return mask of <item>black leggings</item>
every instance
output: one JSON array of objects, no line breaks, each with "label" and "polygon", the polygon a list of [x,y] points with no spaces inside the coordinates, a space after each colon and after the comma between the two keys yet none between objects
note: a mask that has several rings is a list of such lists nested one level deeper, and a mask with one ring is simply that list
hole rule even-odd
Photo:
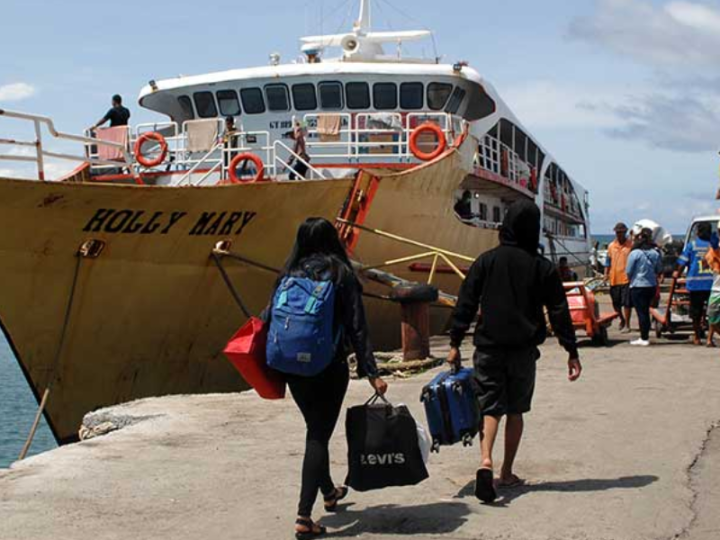
[{"label": "black leggings", "polygon": [[656,295],[656,287],[639,287],[637,288],[631,288],[632,302],[637,312],[641,335],[642,340],[648,340],[651,326],[650,307]]},{"label": "black leggings", "polygon": [[298,513],[301,517],[311,517],[319,489],[325,495],[332,495],[335,488],[330,473],[329,451],[328,446],[340,414],[342,405],[349,384],[349,373],[347,363],[343,361],[337,361],[330,365],[325,371],[314,377],[287,376],[287,382],[293,398],[303,415],[307,428],[305,453],[302,472],[302,483]]}]

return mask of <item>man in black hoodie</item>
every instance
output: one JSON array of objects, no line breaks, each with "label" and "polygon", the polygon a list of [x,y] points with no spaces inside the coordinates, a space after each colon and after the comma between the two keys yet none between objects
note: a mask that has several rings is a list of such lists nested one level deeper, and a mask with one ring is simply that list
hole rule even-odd
[{"label": "man in black hoodie", "polygon": [[474,363],[479,405],[483,416],[482,463],[477,475],[476,496],[484,502],[493,502],[496,498],[492,453],[502,416],[507,416],[506,428],[505,458],[497,486],[510,487],[522,482],[513,472],[513,464],[519,447],[524,425],[523,414],[530,411],[535,382],[536,362],[540,355],[537,346],[546,340],[546,326],[543,308],[547,310],[553,329],[560,343],[569,353],[568,368],[570,381],[578,380],[582,370],[578,354],[575,335],[562,282],[555,266],[539,254],[540,226],[540,210],[533,202],[519,201],[510,206],[500,230],[500,246],[481,255],[473,264],[462,286],[452,320],[450,352],[447,361],[454,366],[461,365],[460,346],[480,307],[480,316],[474,334],[475,353]]}]

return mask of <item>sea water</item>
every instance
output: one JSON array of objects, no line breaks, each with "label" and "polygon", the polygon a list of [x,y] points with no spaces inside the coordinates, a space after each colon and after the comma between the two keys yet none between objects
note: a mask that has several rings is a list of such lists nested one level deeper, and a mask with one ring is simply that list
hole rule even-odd
[{"label": "sea water", "polygon": [[[0,468],[6,468],[17,459],[31,428],[38,405],[26,380],[6,340],[0,331]],[[46,422],[43,417],[28,455],[33,455],[54,448],[56,443]]]}]

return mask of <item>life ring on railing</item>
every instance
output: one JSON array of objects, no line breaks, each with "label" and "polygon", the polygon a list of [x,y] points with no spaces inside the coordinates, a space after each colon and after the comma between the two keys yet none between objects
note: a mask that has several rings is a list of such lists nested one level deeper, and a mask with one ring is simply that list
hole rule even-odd
[{"label": "life ring on railing", "polygon": [[[430,161],[435,159],[441,155],[447,148],[447,140],[444,132],[438,125],[430,122],[427,122],[414,129],[410,136],[409,143],[410,150],[415,157],[424,161]],[[418,137],[425,132],[435,134],[437,138],[437,146],[435,150],[431,152],[425,152],[419,149],[418,144]]]},{"label": "life ring on railing", "polygon": [[[228,177],[231,182],[235,184],[248,183],[253,183],[261,181],[264,177],[264,169],[265,167],[263,162],[257,155],[250,153],[242,153],[235,156],[231,161],[229,165]],[[242,179],[237,176],[237,168],[241,163],[246,161],[251,161],[255,166],[257,172],[256,172],[255,176],[249,179]]]},{"label": "life ring on railing", "polygon": [[[164,162],[168,152],[168,145],[166,140],[160,133],[154,132],[149,132],[140,136],[135,143],[134,152],[135,158],[138,163],[147,168],[155,167]],[[150,141],[154,141],[158,143],[160,147],[160,153],[155,159],[147,159],[142,152],[142,145]]]}]

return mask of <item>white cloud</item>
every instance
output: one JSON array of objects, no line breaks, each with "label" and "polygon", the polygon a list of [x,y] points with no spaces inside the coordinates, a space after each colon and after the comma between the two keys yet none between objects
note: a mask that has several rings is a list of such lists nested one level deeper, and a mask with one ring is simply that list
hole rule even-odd
[{"label": "white cloud", "polygon": [[502,94],[504,98],[523,123],[532,128],[617,127],[621,125],[616,115],[613,114],[611,104],[620,102],[617,94],[611,91],[603,92],[595,88],[590,89],[566,84],[561,85],[550,81],[530,81],[519,86],[513,87]]},{"label": "white cloud", "polygon": [[36,88],[29,84],[21,82],[13,83],[0,86],[0,102],[19,101],[32,97],[36,92]]},{"label": "white cloud", "polygon": [[681,1],[672,2],[665,6],[665,11],[672,17],[680,23],[686,26],[694,28],[700,31],[708,32],[714,34],[720,33],[720,10],[716,10],[706,5],[691,2]]},{"label": "white cloud", "polygon": [[714,68],[720,61],[720,9],[699,2],[675,1],[660,5],[644,0],[599,0],[594,15],[577,19],[571,24],[570,33],[571,38],[599,44],[621,54],[652,65],[685,69]]}]

